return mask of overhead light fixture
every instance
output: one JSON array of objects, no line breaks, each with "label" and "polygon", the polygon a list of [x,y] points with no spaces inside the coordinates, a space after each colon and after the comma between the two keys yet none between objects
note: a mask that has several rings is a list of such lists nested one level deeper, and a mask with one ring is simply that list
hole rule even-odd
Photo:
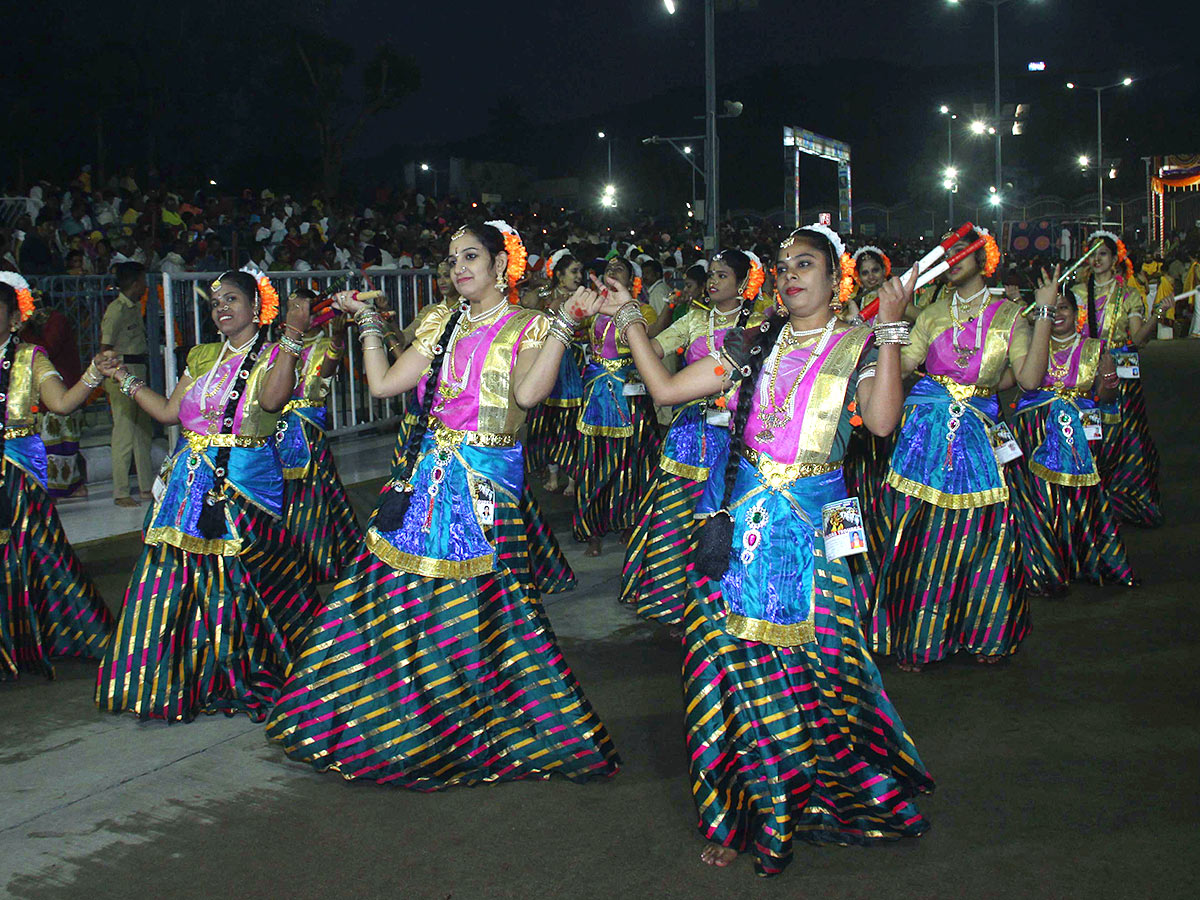
[{"label": "overhead light fixture", "polygon": [[987,125],[984,121],[976,120],[971,123],[970,128],[973,133],[977,135],[982,135],[987,129]]},{"label": "overhead light fixture", "polygon": [[1090,161],[1088,155],[1080,155],[1077,160],[1080,167],[1085,168],[1088,166]]}]

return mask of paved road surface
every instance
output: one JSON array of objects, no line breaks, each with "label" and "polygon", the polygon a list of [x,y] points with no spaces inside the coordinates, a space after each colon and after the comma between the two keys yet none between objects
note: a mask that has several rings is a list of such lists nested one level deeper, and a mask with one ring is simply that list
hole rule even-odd
[{"label": "paved road surface", "polygon": [[[1144,586],[1139,589],[1076,587],[1065,601],[1034,600],[1034,632],[1015,661],[993,669],[953,661],[920,675],[903,675],[883,664],[886,684],[939,787],[919,804],[934,826],[922,839],[868,849],[797,846],[794,864],[776,880],[757,880],[748,858],[721,872],[702,866],[684,760],[678,643],[614,603],[621,557],[614,544],[596,561],[568,548],[582,585],[547,606],[565,653],[624,757],[625,767],[612,782],[580,785],[557,781],[489,786],[424,795],[344,781],[289,762],[245,719],[210,718],[172,727],[97,714],[91,700],[95,666],[63,662],[53,683],[29,677],[0,687],[0,883],[11,897],[534,898],[755,896],[844,898],[1075,897],[1195,897],[1200,771],[1196,521],[1200,502],[1200,424],[1194,390],[1200,375],[1200,342],[1155,345],[1146,355],[1150,415],[1164,457],[1165,529],[1126,532]],[[115,539],[83,547],[81,555],[115,609],[138,548],[135,540]],[[548,504],[554,529],[570,541],[562,500]],[[370,503],[375,483],[354,488],[356,502]]]}]

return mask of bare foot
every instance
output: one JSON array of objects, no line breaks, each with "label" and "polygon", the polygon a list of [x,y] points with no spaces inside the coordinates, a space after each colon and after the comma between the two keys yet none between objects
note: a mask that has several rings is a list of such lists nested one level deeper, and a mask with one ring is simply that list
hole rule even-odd
[{"label": "bare foot", "polygon": [[140,506],[140,501],[134,499],[130,497],[125,497],[121,498],[114,499],[114,505],[121,507],[130,508]]},{"label": "bare foot", "polygon": [[982,654],[978,654],[975,656],[977,663],[985,665],[995,665],[1000,663],[1004,660],[1004,656],[987,656]]},{"label": "bare foot", "polygon": [[550,493],[556,493],[560,490],[561,486],[556,473],[544,483],[545,490]]},{"label": "bare foot", "polygon": [[593,538],[588,541],[587,548],[585,552],[585,556],[594,558],[600,556],[601,552],[602,543],[600,538]]},{"label": "bare foot", "polygon": [[705,847],[701,854],[701,859],[704,863],[721,868],[727,867],[736,859],[737,851],[714,843],[709,843]]},{"label": "bare foot", "polygon": [[911,673],[919,673],[923,671],[923,665],[914,663],[908,663],[897,661],[897,666],[900,671]]}]

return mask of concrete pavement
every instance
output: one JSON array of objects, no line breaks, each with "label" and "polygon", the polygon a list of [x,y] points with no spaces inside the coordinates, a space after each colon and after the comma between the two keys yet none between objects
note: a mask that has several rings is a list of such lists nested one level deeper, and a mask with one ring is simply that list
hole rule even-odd
[{"label": "concrete pavement", "polygon": [[[54,682],[28,677],[0,688],[0,889],[17,898],[116,897],[270,897],[533,898],[750,896],[851,898],[1064,897],[1191,897],[1200,869],[1193,846],[1200,822],[1200,701],[1193,530],[1200,507],[1200,424],[1189,389],[1200,375],[1200,341],[1152,345],[1143,357],[1151,420],[1163,456],[1166,527],[1153,532],[1126,529],[1126,540],[1144,585],[1139,589],[1075,587],[1064,601],[1034,600],[1034,632],[1014,661],[991,669],[956,660],[913,677],[882,661],[886,686],[938,783],[937,793],[918,802],[934,826],[922,839],[868,849],[797,846],[793,866],[777,879],[755,880],[749,858],[721,872],[702,865],[684,759],[679,642],[615,604],[621,549],[611,541],[600,560],[587,560],[570,540],[567,508],[558,498],[547,502],[551,523],[566,543],[581,586],[546,605],[565,653],[626,762],[612,782],[580,785],[557,781],[487,786],[428,795],[341,781],[290,762],[246,719],[208,718],[172,727],[101,715],[91,705],[94,666],[64,661]],[[123,537],[87,545],[80,552],[109,604],[117,607],[139,544]],[[370,504],[377,481],[351,489],[359,506]]]}]

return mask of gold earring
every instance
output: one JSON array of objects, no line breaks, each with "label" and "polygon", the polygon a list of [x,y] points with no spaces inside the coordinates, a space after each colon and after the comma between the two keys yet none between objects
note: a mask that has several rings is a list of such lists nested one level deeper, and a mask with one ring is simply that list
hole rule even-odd
[{"label": "gold earring", "polygon": [[776,288],[774,292],[774,297],[776,306],[780,313],[785,313],[787,310],[778,288]]},{"label": "gold earring", "polygon": [[749,276],[745,277],[739,285],[738,289],[738,293],[739,297],[745,298],[745,294],[747,290],[749,281]]},{"label": "gold earring", "polygon": [[503,292],[506,290],[507,284],[506,272],[502,270],[497,274],[496,285],[497,290]]}]

